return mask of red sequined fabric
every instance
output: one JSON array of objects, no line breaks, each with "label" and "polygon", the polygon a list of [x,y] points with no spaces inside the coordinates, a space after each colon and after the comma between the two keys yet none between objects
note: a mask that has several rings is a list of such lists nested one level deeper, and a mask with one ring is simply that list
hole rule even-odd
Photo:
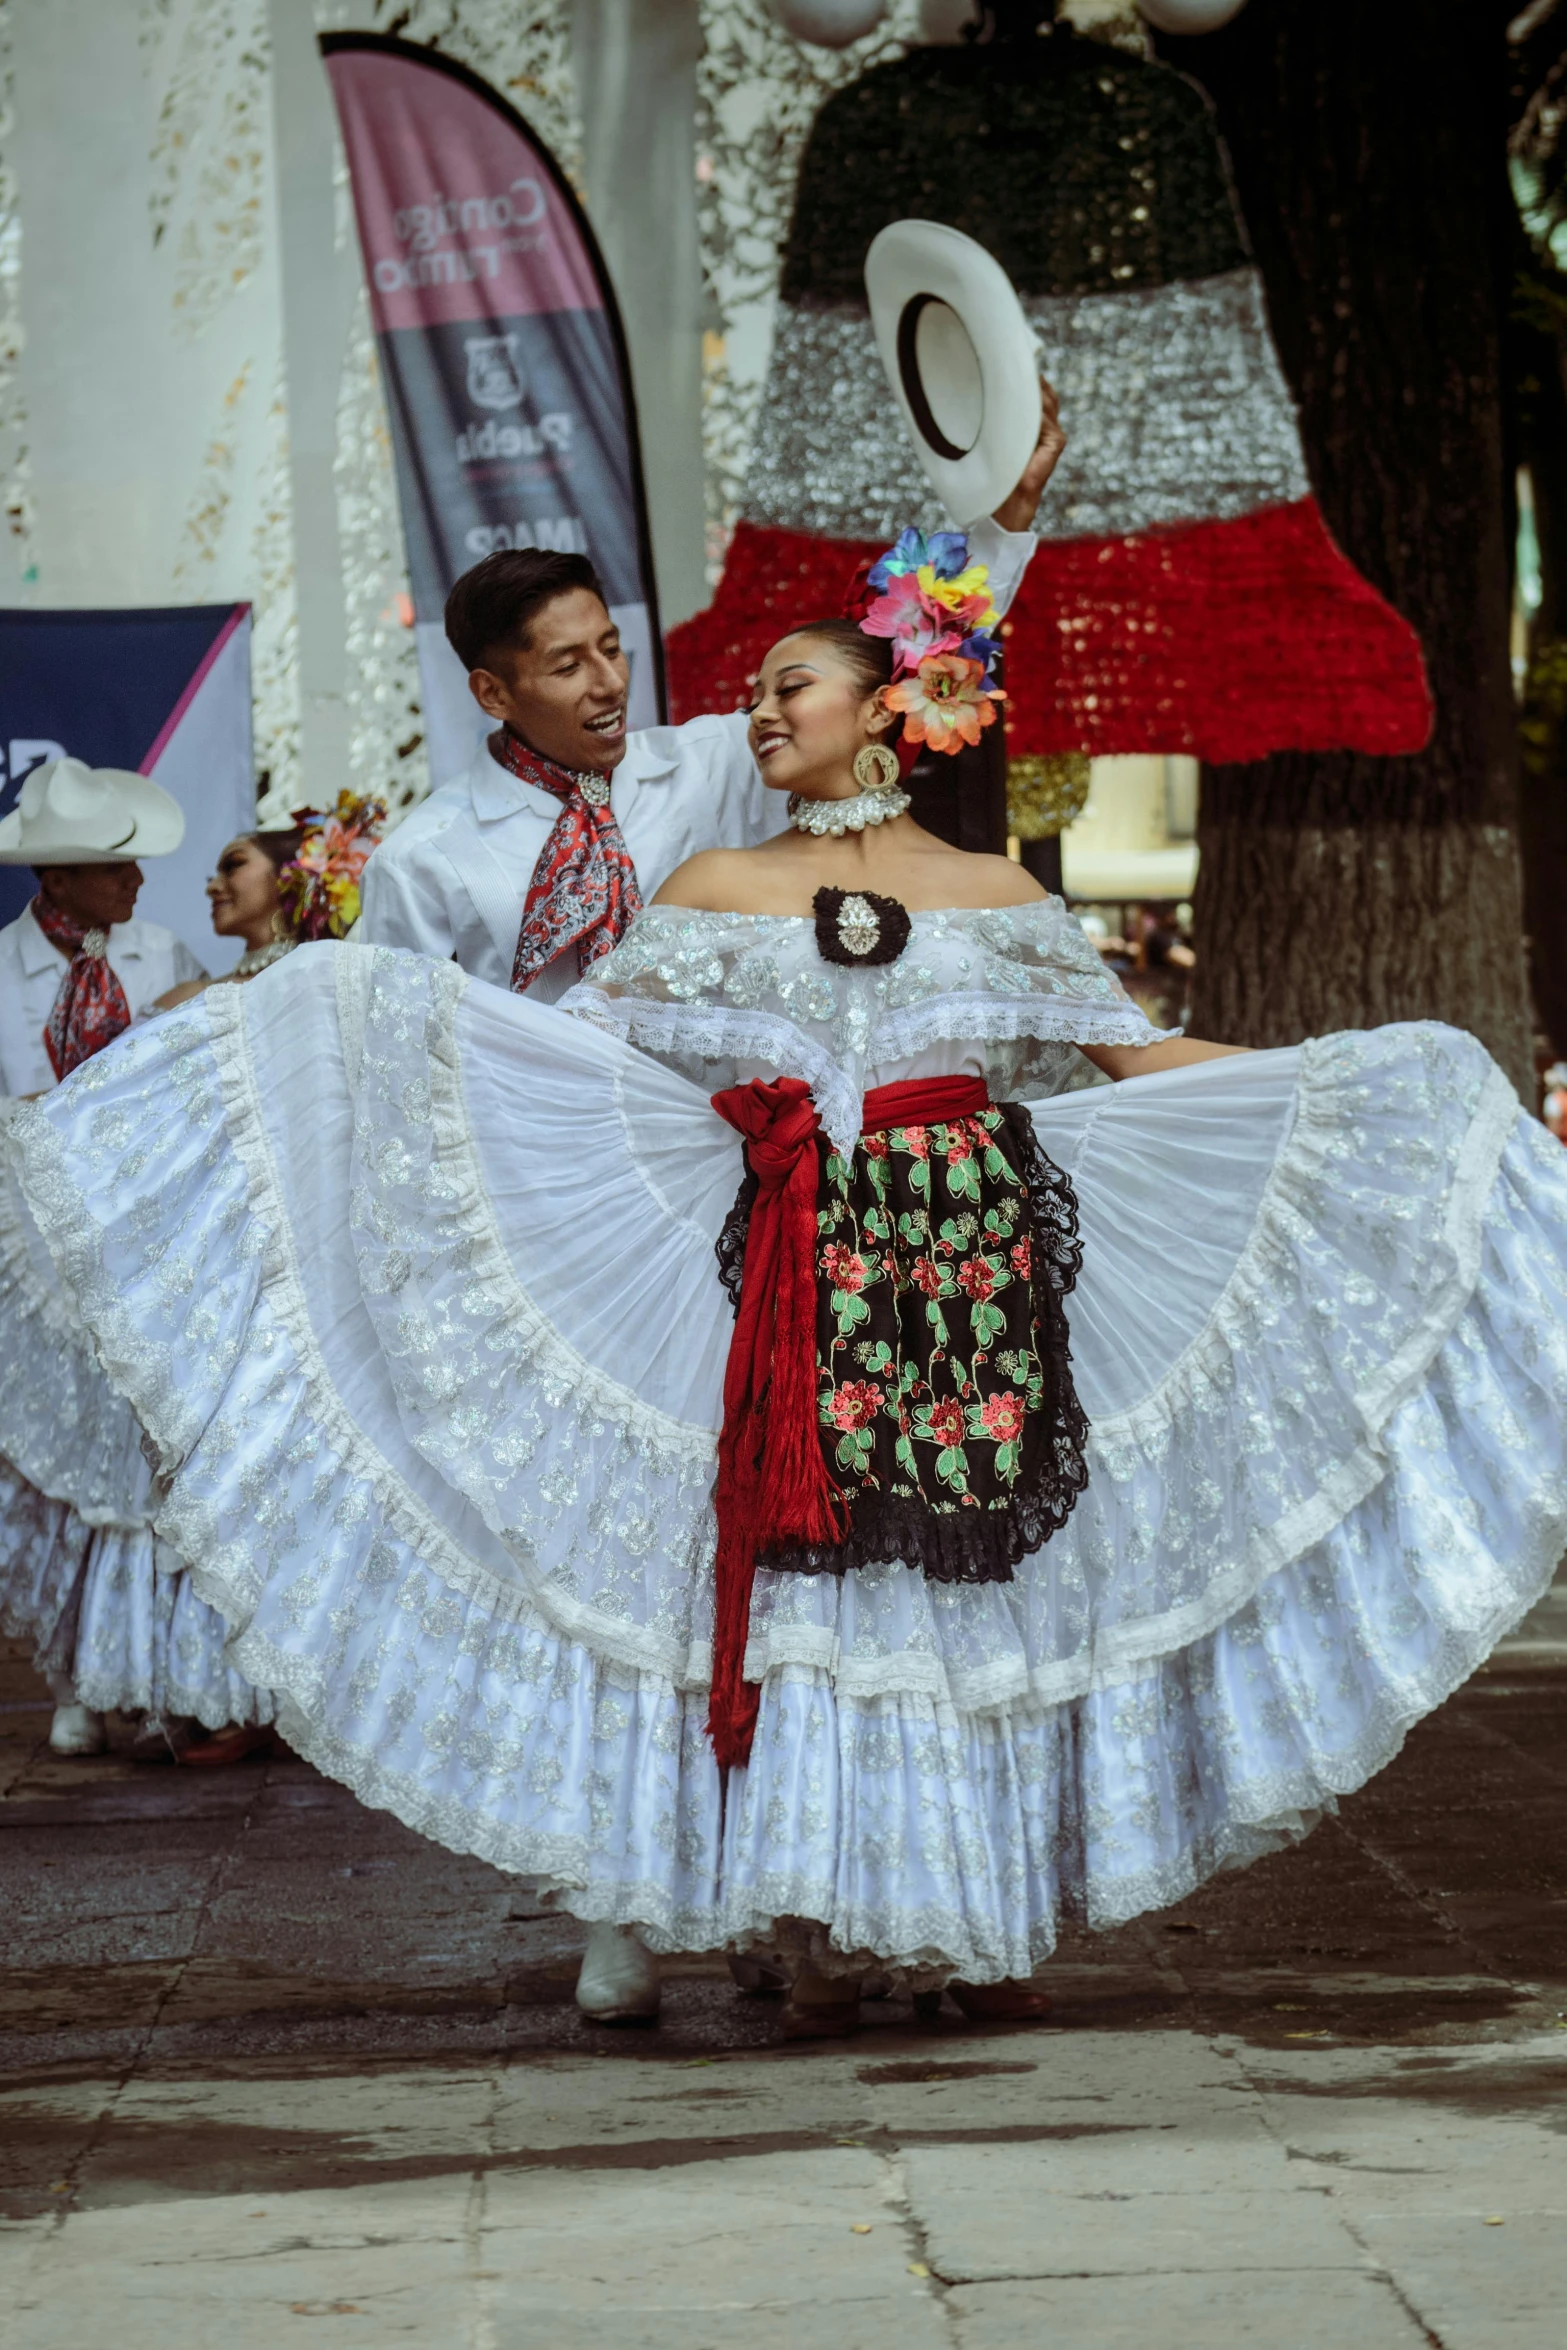
[{"label": "red sequined fabric", "polygon": [[[1223,521],[1205,521],[1120,539],[1041,540],[1002,631],[1007,659],[1006,745],[1010,754],[1186,752],[1215,764],[1246,762],[1278,750],[1348,748],[1384,755],[1415,752],[1429,736],[1432,706],[1416,633],[1360,576],[1332,540],[1314,500]],[[766,650],[805,615],[842,609],[857,567],[886,552],[882,546],[742,523],[736,528],[715,602],[668,634],[668,675],[674,718],[740,706]]]}]

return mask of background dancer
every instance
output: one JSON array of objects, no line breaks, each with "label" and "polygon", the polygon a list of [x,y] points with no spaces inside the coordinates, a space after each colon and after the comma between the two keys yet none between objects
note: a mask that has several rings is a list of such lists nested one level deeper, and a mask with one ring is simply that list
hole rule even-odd
[{"label": "background dancer", "polygon": [[143,882],[141,860],[177,850],[185,830],[184,814],[171,794],[140,774],[92,769],[69,757],[36,768],[25,781],[17,806],[0,821],[0,864],[33,866],[39,885],[37,897],[0,934],[0,1092],[14,1097],[48,1089],[129,1025],[132,1019],[172,986],[206,977],[200,964],[173,932],[133,914]]},{"label": "background dancer", "polygon": [[[241,835],[227,843],[206,886],[214,934],[242,938],[246,946],[226,981],[244,982],[270,967],[300,943],[345,938],[361,917],[363,877],[386,817],[383,802],[344,791],[331,811],[300,810],[290,825]],[[214,983],[204,977],[184,982],[158,999],[156,1010],[173,1009]]]}]

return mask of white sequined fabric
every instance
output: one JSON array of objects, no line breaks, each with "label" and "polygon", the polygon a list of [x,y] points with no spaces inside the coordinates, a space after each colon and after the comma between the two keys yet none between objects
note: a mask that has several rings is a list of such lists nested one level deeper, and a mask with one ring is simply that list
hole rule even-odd
[{"label": "white sequined fabric", "polygon": [[[712,1250],[741,1173],[737,1141],[690,1077],[604,1029],[387,950],[305,947],[243,990],[218,990],[121,1041],[16,1121],[15,1141],[33,1209],[116,1385],[134,1398],[168,1480],[159,1523],[232,1626],[238,1666],[278,1692],[284,1732],[326,1770],[442,1843],[541,1877],[578,1916],[634,1922],[664,1949],[768,1938],[781,1918],[820,1920],[820,1949],[986,1980],[1031,1971],[1071,1910],[1110,1925],[1293,1838],[1380,1765],[1539,1596],[1567,1539],[1567,1164],[1472,1039],[1436,1026],[1385,1029],[1036,1101],[1040,1139],[1077,1187],[1086,1262],[1070,1307],[1078,1385],[1092,1422],[1089,1486],[1065,1530],[1007,1586],[934,1586],[899,1566],[835,1577],[759,1576],[748,1669],[764,1682],[754,1754],[723,1800],[704,1730],[711,1633],[712,1468],[730,1320]],[[862,974],[769,952],[801,1001],[800,1052],[860,1018],[926,1020],[921,1064],[967,1066],[983,1043],[1057,1042],[1095,995],[1065,945],[1054,990],[1040,973],[1021,993],[946,993],[996,1013],[972,1034],[936,1001],[852,996]],[[665,1011],[730,1018],[729,980],[746,958],[687,938]],[[950,951],[977,957],[971,916]]]},{"label": "white sequined fabric", "polygon": [[[1294,408],[1271,340],[1260,278],[1252,267],[1201,280],[1117,293],[1032,297],[1023,304],[1069,427],[1069,443],[1033,526],[1041,538],[1121,537],[1201,521],[1223,521],[1301,500],[1310,494]],[[779,305],[766,393],[760,405],[741,511],[755,525],[858,541],[893,540],[912,519],[945,528],[888,386],[864,306]]]},{"label": "white sequined fabric", "polygon": [[1171,1033],[1152,1028],[1058,898],[1007,908],[915,912],[907,945],[895,962],[861,968],[827,962],[819,953],[811,917],[704,913],[665,904],[645,908],[620,946],[562,999],[564,1008],[688,1073],[708,1093],[758,1072],[793,1074],[811,1085],[824,1126],[839,1148],[848,1148],[859,1133],[861,1095],[915,1063],[931,1074],[930,1048],[957,1048],[947,1064],[988,1075],[995,1100],[1055,1094],[1081,1066],[1078,1044],[1146,1046]]}]

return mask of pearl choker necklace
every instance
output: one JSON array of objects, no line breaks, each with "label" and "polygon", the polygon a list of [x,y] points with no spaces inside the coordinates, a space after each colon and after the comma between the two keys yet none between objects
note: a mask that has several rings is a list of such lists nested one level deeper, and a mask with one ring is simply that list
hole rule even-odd
[{"label": "pearl choker necklace", "polygon": [[242,979],[253,975],[275,962],[292,950],[295,940],[279,940],[262,947],[247,949],[238,960],[231,975],[234,979]]},{"label": "pearl choker necklace", "polygon": [[831,800],[807,800],[791,794],[788,809],[789,821],[798,831],[819,837],[838,837],[886,823],[906,812],[911,805],[910,795],[897,786],[863,791],[851,798]]}]

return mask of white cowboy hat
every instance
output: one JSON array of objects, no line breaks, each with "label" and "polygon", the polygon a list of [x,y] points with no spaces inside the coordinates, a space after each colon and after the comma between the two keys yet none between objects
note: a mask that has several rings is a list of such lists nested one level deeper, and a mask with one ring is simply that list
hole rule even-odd
[{"label": "white cowboy hat", "polygon": [[69,865],[118,864],[169,853],[179,846],[185,831],[184,812],[172,795],[140,773],[111,769],[93,769],[68,755],[39,766],[26,777],[16,806],[0,820],[0,865]]},{"label": "white cowboy hat", "polygon": [[884,367],[924,470],[949,513],[963,523],[993,511],[1014,489],[1037,443],[1040,421],[1039,364],[1035,340],[1010,279],[987,250],[954,228],[908,218],[883,228],[869,247],[864,272],[872,322]]}]

